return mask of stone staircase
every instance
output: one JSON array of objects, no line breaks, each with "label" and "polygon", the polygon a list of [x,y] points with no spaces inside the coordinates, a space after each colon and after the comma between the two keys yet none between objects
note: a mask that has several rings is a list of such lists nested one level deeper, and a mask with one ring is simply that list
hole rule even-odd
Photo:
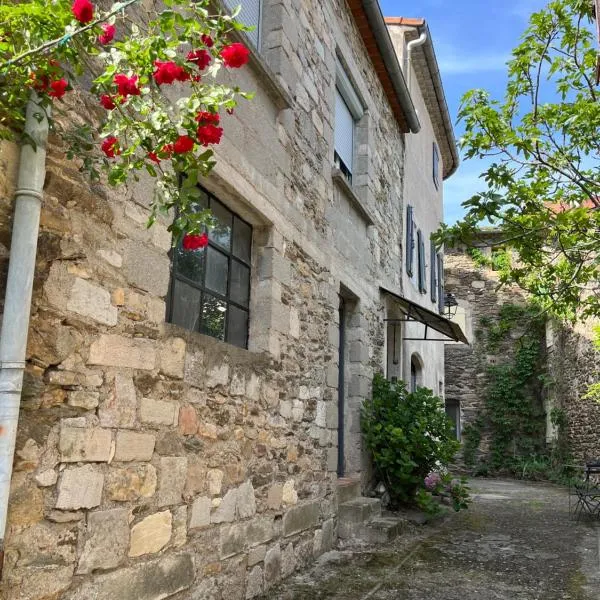
[{"label": "stone staircase", "polygon": [[339,479],[338,484],[338,536],[341,540],[367,543],[371,544],[384,543],[391,541],[404,531],[406,526],[406,520],[399,518],[382,516],[381,500],[361,496],[361,490],[360,481],[349,479]]}]

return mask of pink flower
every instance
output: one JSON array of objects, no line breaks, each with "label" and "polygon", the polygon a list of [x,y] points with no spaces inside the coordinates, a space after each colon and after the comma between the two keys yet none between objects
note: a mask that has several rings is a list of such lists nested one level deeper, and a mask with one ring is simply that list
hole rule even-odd
[{"label": "pink flower", "polygon": [[116,26],[108,23],[103,23],[101,27],[104,32],[98,36],[98,40],[102,45],[106,45],[110,43],[113,39],[116,31]]},{"label": "pink flower", "polygon": [[171,84],[175,81],[185,81],[190,79],[190,75],[186,72],[184,68],[172,61],[157,61],[154,62],[156,69],[153,75],[155,80],[158,85],[167,84]]},{"label": "pink flower", "polygon": [[74,0],[71,9],[73,14],[78,21],[83,24],[86,24],[92,21],[94,16],[94,8],[92,4],[89,0]]},{"label": "pink flower", "polygon": [[201,70],[205,69],[209,65],[211,61],[211,55],[207,50],[203,49],[199,49],[191,51],[187,54],[187,61],[193,63]]},{"label": "pink flower", "polygon": [[112,110],[117,107],[116,106],[115,102],[113,97],[107,94],[105,94],[100,96],[100,102],[103,107],[107,110]]},{"label": "pink flower", "polygon": [[186,153],[192,150],[194,146],[195,142],[192,138],[186,135],[181,135],[177,139],[172,146],[173,152],[179,154]]},{"label": "pink flower", "polygon": [[202,145],[207,146],[210,144],[219,144],[223,133],[223,129],[212,124],[206,124],[198,127],[197,132],[197,136],[199,141]]},{"label": "pink flower", "polygon": [[141,94],[138,84],[138,76],[136,75],[129,77],[126,75],[121,73],[114,76],[114,82],[117,86],[119,95],[126,99],[129,95],[134,95],[136,96]]},{"label": "pink flower", "polygon": [[50,84],[51,91],[47,94],[51,97],[58,98],[62,98],[64,95],[68,86],[68,82],[63,78],[53,81]]},{"label": "pink flower", "polygon": [[248,62],[250,53],[247,47],[240,43],[236,43],[223,47],[220,54],[226,67],[236,68],[240,68]]},{"label": "pink flower", "polygon": [[434,491],[441,483],[441,479],[440,475],[436,472],[432,472],[424,478],[424,482],[425,488],[430,491]]},{"label": "pink flower", "polygon": [[192,251],[204,248],[208,245],[208,235],[204,233],[200,235],[190,234],[185,234],[182,243],[183,249],[188,251]]},{"label": "pink flower", "polygon": [[101,148],[105,155],[109,158],[113,158],[121,153],[119,146],[119,142],[115,136],[109,136],[102,142]]}]

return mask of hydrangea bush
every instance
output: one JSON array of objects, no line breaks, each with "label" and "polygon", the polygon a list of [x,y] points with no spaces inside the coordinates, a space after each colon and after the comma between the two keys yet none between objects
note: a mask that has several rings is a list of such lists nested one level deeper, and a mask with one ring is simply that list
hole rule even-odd
[{"label": "hydrangea bush", "polygon": [[[28,0],[18,3],[0,3],[0,139],[14,139],[23,135],[24,107],[32,96],[68,148],[68,156],[78,161],[82,169],[97,180],[104,173],[109,184],[123,184],[143,171],[158,180],[149,224],[153,223],[159,213],[177,209],[171,229],[176,240],[186,233],[185,248],[193,250],[206,246],[205,226],[213,224],[209,211],[197,211],[194,203],[199,193],[196,186],[199,177],[207,175],[215,165],[213,147],[222,140],[222,119],[233,113],[239,99],[252,97],[236,88],[217,83],[216,77],[220,69],[237,69],[248,63],[250,51],[230,34],[245,29],[232,15],[216,13],[210,0],[163,0],[145,11],[140,0],[115,1],[106,11],[89,0]],[[91,92],[96,98],[101,125],[66,126],[72,119],[63,119],[67,105],[65,101],[84,74],[92,77]]]}]

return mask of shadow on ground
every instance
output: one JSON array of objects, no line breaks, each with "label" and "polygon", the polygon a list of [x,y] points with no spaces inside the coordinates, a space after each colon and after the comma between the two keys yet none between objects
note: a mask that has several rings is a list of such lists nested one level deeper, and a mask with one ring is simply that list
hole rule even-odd
[{"label": "shadow on ground", "polygon": [[419,527],[386,546],[332,552],[323,556],[311,570],[294,576],[278,587],[270,590],[263,598],[271,600],[570,600],[600,600],[600,530],[589,523],[576,523],[569,519],[569,498],[565,488],[550,485],[498,480],[477,480],[472,483],[473,504],[469,510],[451,515],[439,523]]}]

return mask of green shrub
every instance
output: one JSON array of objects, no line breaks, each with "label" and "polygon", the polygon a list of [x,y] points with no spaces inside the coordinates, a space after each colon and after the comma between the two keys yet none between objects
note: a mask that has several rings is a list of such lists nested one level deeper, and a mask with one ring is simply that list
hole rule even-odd
[{"label": "green shrub", "polygon": [[392,383],[379,374],[374,377],[372,398],[363,404],[361,424],[366,447],[371,454],[376,472],[386,487],[392,507],[414,501],[418,489],[423,486],[424,478],[431,472],[444,467],[452,460],[460,445],[455,439],[453,425],[444,412],[442,401],[427,388],[419,388],[415,393],[408,393],[406,386],[403,382]]}]

